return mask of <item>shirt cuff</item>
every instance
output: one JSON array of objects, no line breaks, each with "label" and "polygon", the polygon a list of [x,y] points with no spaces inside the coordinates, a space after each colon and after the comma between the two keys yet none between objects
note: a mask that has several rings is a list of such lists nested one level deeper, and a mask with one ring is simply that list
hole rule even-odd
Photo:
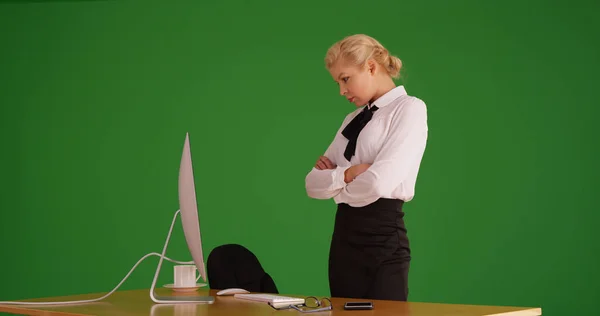
[{"label": "shirt cuff", "polygon": [[338,166],[332,173],[332,184],[334,188],[343,188],[346,186],[346,182],[344,181],[345,177],[345,170],[349,168],[350,167],[344,167]]}]

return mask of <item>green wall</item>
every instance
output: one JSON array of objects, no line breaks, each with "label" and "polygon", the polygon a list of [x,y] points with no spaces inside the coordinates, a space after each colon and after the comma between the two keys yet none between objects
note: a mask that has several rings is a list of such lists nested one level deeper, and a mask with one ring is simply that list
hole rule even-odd
[{"label": "green wall", "polygon": [[[413,202],[406,205],[407,221],[414,256],[410,275],[411,301],[506,305],[542,306],[546,315],[593,314],[600,291],[597,190],[599,134],[593,125],[600,114],[597,95],[600,66],[598,2],[588,1],[470,1],[381,1],[371,6],[361,1],[228,1],[218,2],[124,1],[0,1],[0,232],[2,249],[0,300],[110,291],[143,254],[161,249],[177,205],[177,178],[184,133],[190,132],[205,253],[223,243],[241,243],[256,253],[283,293],[328,295],[327,256],[335,209],[333,201],[310,200],[304,192],[304,176],[329,143],[346,113],[354,109],[341,96],[322,64],[327,46],[351,33],[366,33],[375,36],[405,63],[403,82],[409,93],[425,100],[429,110],[430,136]],[[156,256],[140,266],[122,289],[149,288],[157,261]],[[180,260],[189,260],[179,221],[167,255]],[[166,264],[159,284],[171,282],[172,264]]]}]

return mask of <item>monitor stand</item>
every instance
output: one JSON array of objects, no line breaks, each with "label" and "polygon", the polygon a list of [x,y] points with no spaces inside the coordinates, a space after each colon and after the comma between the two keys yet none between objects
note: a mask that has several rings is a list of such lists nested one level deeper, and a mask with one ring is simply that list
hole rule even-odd
[{"label": "monitor stand", "polygon": [[173,296],[157,295],[154,291],[160,270],[167,248],[177,216],[180,215],[180,210],[175,212],[169,232],[165,243],[163,249],[155,274],[150,291],[150,296],[152,300],[156,303],[167,303],[171,304],[178,303],[197,303],[210,304],[214,303],[215,299],[213,296],[179,296],[181,295]]}]

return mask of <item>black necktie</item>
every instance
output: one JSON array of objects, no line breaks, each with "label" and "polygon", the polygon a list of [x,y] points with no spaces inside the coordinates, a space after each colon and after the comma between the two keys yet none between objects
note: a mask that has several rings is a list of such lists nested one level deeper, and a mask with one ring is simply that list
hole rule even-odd
[{"label": "black necktie", "polygon": [[346,147],[344,154],[345,158],[350,161],[355,152],[357,140],[358,136],[361,131],[372,118],[373,114],[378,108],[376,106],[372,106],[370,109],[366,105],[362,112],[357,115],[344,129],[341,134],[346,137],[349,141]]}]

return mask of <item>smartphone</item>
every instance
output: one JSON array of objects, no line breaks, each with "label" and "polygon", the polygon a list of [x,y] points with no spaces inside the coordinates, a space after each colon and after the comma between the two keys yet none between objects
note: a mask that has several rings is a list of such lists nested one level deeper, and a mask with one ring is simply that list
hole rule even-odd
[{"label": "smartphone", "polygon": [[346,302],[344,306],[344,309],[349,310],[368,310],[373,309],[373,305],[372,302]]}]

